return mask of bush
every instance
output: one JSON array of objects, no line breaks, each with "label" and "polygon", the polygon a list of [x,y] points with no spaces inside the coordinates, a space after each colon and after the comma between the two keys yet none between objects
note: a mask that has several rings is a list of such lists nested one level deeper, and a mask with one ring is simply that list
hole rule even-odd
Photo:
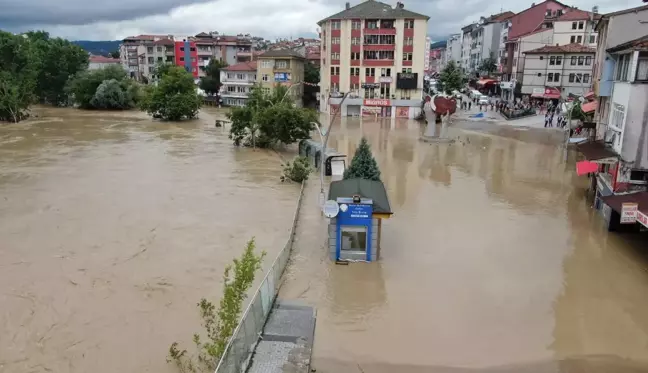
[{"label": "bush", "polygon": [[147,112],[155,118],[173,121],[177,121],[185,119],[192,119],[196,117],[202,104],[202,99],[198,94],[194,83],[193,76],[183,68],[178,66],[171,66],[161,75],[157,86],[149,86],[145,92],[144,98],[141,105],[142,109]]},{"label": "bush", "polygon": [[129,81],[120,82],[114,79],[103,81],[98,87],[93,97],[90,102],[91,106],[96,109],[129,109],[135,107],[137,93],[137,86],[133,83],[129,83]]},{"label": "bush", "polygon": [[313,168],[311,166],[308,158],[301,156],[299,156],[294,159],[292,163],[288,161],[285,165],[284,163],[283,174],[281,177],[281,182],[288,180],[300,183],[308,179],[309,175]]},{"label": "bush", "polygon": [[130,109],[136,106],[139,97],[138,92],[138,87],[135,82],[128,78],[126,71],[120,66],[109,66],[102,69],[84,71],[71,80],[68,85],[67,90],[69,94],[73,95],[75,101],[82,109]]}]

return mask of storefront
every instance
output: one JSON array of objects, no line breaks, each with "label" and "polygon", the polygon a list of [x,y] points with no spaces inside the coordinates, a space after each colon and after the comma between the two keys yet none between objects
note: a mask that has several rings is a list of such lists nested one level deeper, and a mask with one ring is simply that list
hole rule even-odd
[{"label": "storefront", "polygon": [[382,227],[382,219],[388,218],[392,215],[383,182],[360,179],[348,179],[331,182],[329,193],[329,199],[324,206],[324,215],[330,219],[329,226],[329,254],[332,260],[339,261],[359,261],[370,262],[378,260],[380,256],[380,242]]},{"label": "storefront", "polygon": [[365,99],[363,102],[362,114],[371,116],[371,115],[383,117],[391,117],[392,108],[390,100],[386,99]]},{"label": "storefront", "polygon": [[361,106],[362,105],[348,105],[347,108],[347,116],[351,116],[353,117],[360,116],[362,115]]},{"label": "storefront", "polygon": [[611,195],[606,197],[601,198],[604,204],[612,211],[609,230],[614,231],[628,232],[645,231],[648,226],[648,192],[640,192],[636,193]]}]

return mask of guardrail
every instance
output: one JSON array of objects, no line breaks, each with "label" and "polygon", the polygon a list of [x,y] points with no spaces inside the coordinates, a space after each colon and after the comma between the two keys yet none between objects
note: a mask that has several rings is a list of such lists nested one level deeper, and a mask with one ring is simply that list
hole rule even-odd
[{"label": "guardrail", "polygon": [[255,292],[240,321],[233,333],[217,366],[215,373],[241,373],[246,371],[252,355],[261,335],[263,328],[271,310],[281,285],[281,277],[287,265],[293,245],[297,222],[302,204],[305,183],[302,183],[293,222],[287,242],[274,261],[260,285]]}]

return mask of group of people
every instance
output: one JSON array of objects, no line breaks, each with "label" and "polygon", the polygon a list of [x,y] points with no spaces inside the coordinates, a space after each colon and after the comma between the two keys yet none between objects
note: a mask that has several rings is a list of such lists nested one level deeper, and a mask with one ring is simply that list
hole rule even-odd
[{"label": "group of people", "polygon": [[547,108],[545,115],[545,123],[544,127],[549,128],[554,127],[554,117],[557,117],[556,126],[558,128],[564,128],[567,122],[564,116],[562,115],[560,107],[558,105],[550,104]]}]

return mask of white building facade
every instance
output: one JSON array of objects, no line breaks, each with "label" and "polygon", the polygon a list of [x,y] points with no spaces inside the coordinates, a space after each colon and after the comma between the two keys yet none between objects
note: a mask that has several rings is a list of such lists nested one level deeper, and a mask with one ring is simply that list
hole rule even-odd
[{"label": "white building facade", "polygon": [[220,94],[223,104],[227,106],[243,106],[247,103],[247,98],[257,79],[257,61],[251,62],[242,62],[225,68],[220,71],[220,77],[222,85],[220,90]]},{"label": "white building facade", "polygon": [[459,66],[461,62],[461,47],[462,47],[461,43],[462,39],[461,38],[461,34],[453,34],[447,39],[446,50],[446,63],[450,61],[455,61]]}]

